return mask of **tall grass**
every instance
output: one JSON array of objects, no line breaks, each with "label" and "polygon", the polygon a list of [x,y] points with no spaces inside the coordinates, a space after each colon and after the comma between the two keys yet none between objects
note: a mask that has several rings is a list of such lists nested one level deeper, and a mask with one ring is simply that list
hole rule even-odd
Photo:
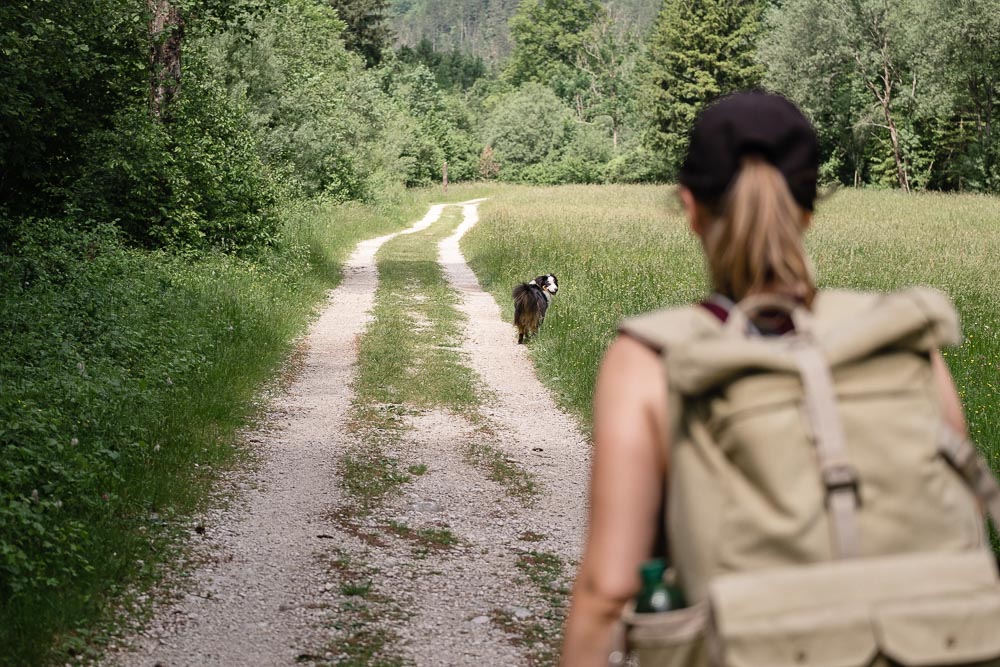
[{"label": "tall grass", "polygon": [[0,664],[22,665],[69,660],[94,646],[122,591],[154,576],[178,540],[182,517],[196,509],[211,484],[245,452],[236,434],[258,415],[260,391],[277,375],[327,289],[339,282],[339,265],[358,240],[397,229],[423,213],[428,192],[414,192],[382,210],[311,203],[285,209],[284,245],[264,255],[243,259],[219,255],[190,258],[144,252],[121,246],[111,232],[88,233],[68,231],[58,222],[37,221],[14,251],[0,257],[0,451],[5,459],[0,471]]},{"label": "tall grass", "polygon": [[[481,223],[463,241],[463,250],[482,282],[511,313],[510,290],[514,284],[544,272],[556,272],[561,286],[540,336],[532,345],[533,357],[544,379],[554,387],[568,407],[589,422],[593,386],[599,361],[621,317],[662,306],[691,303],[705,294],[707,284],[699,245],[688,230],[672,188],[663,186],[507,188],[482,205]],[[1000,457],[1000,200],[990,197],[844,190],[821,202],[806,244],[817,267],[820,286],[881,290],[916,284],[936,286],[954,298],[963,320],[965,343],[946,354],[965,404],[972,435],[998,465]]]},{"label": "tall grass", "polygon": [[622,317],[662,306],[690,302],[704,291],[700,257],[667,188],[647,186],[570,186],[566,187],[505,189],[481,205],[480,224],[462,239],[464,253],[486,289],[492,291],[510,319],[512,314],[511,287],[540,274],[553,271],[559,279],[560,290],[549,310],[540,336],[531,343],[532,355],[544,379],[552,384],[567,406],[588,420],[598,362]]}]

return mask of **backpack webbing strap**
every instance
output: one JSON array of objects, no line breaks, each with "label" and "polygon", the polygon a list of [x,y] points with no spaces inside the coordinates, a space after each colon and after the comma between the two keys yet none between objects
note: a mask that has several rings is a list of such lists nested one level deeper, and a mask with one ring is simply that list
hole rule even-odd
[{"label": "backpack webbing strap", "polygon": [[1000,536],[1000,486],[988,464],[969,439],[959,434],[949,427],[943,427],[939,436],[939,448],[945,458],[964,479],[974,492],[991,522],[996,533]]},{"label": "backpack webbing strap", "polygon": [[807,413],[809,418],[821,476],[825,487],[834,551],[838,558],[850,558],[860,555],[860,538],[857,522],[856,511],[860,501],[857,472],[848,460],[843,429],[837,412],[836,397],[829,366],[821,352],[811,341],[804,337],[792,351],[801,376]]}]

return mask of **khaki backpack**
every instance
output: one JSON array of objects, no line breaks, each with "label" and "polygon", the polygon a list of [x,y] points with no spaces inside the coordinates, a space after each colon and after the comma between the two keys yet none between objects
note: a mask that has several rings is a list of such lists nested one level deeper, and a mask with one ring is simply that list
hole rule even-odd
[{"label": "khaki backpack", "polygon": [[[948,299],[936,290],[916,288],[889,294],[821,291],[810,311],[776,297],[752,297],[733,307],[725,324],[700,305],[660,311],[627,320],[620,329],[659,352],[667,370],[673,436],[670,448],[666,533],[678,579],[692,607],[659,614],[624,613],[625,649],[613,653],[611,662],[621,664],[627,651],[639,665],[739,667],[859,667],[873,665],[1000,665],[1000,580],[984,529],[983,509],[1000,518],[1000,487],[973,446],[944,425],[928,353],[960,341],[957,317]],[[757,336],[752,323],[759,311],[777,309],[791,313],[795,332],[777,337]]]}]

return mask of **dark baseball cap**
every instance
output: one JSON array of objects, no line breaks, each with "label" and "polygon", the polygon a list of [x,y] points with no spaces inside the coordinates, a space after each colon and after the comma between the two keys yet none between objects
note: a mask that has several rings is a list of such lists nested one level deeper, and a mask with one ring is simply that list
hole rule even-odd
[{"label": "dark baseball cap", "polygon": [[679,174],[679,183],[691,190],[698,201],[716,202],[723,196],[740,167],[742,158],[748,155],[758,155],[778,169],[783,175],[796,201],[805,209],[812,210],[816,198],[819,152],[816,132],[808,120],[793,102],[782,96],[761,91],[750,91],[731,94],[720,99],[703,110],[698,117],[691,132],[688,152]]}]

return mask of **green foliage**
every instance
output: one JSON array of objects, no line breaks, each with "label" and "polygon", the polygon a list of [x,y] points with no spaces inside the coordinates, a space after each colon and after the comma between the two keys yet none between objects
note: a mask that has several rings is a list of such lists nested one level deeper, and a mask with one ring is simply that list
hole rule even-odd
[{"label": "green foliage", "polygon": [[639,52],[639,42],[633,33],[619,31],[610,16],[606,15],[591,25],[577,55],[577,68],[585,74],[586,86],[577,94],[578,113],[585,121],[603,117],[610,121],[613,147],[617,148],[622,130],[634,115],[636,90],[635,69]]},{"label": "green foliage", "polygon": [[581,86],[575,67],[582,50],[586,33],[597,20],[604,16],[600,3],[595,0],[529,0],[520,4],[509,25],[514,42],[514,49],[506,65],[504,76],[515,85],[527,82],[541,83],[553,89],[566,101],[570,101]]},{"label": "green foliage", "polygon": [[387,23],[388,19],[389,0],[327,0],[328,4],[337,12],[338,17],[346,23],[345,44],[348,49],[362,56],[367,66],[371,67],[380,64],[385,51],[390,47],[393,35]]},{"label": "green foliage", "polygon": [[572,111],[556,95],[552,90],[538,83],[527,83],[512,93],[504,97],[486,120],[484,130],[484,143],[492,147],[502,178],[516,180],[523,177],[524,169],[533,164],[539,163],[557,152],[568,143],[572,128]]},{"label": "green foliage", "polygon": [[473,138],[472,122],[458,98],[442,91],[430,69],[422,65],[412,65],[389,55],[381,68],[365,70],[339,38],[345,27],[332,10],[311,0],[292,0],[248,23],[256,38],[247,42],[237,31],[207,36],[199,41],[203,62],[215,85],[228,89],[230,97],[247,109],[263,162],[276,168],[305,196],[323,195],[340,201],[355,200],[373,201],[389,197],[400,185],[421,186],[439,180],[443,161],[448,161],[451,180],[474,179],[481,145]]},{"label": "green foliage", "polygon": [[408,186],[420,186],[427,185],[436,180],[446,156],[444,145],[449,139],[450,124],[446,121],[444,99],[431,72],[424,65],[402,70],[394,80],[394,96],[403,106],[413,124],[413,129],[409,134],[411,138],[404,149],[403,155],[411,159],[411,165],[405,181]]},{"label": "green foliage", "polygon": [[[897,3],[869,1],[845,4],[829,0],[788,0],[767,13],[767,38],[761,41],[760,61],[767,66],[767,85],[789,96],[804,108],[818,126],[827,175],[847,184],[871,183],[886,187],[902,187],[903,183],[914,189],[995,189],[996,138],[990,130],[1000,68],[995,46],[1000,38],[1000,17],[993,2],[909,0]],[[896,147],[892,144],[890,123],[897,134]]]},{"label": "green foliage", "polygon": [[[65,211],[84,213],[80,217],[118,223],[133,241],[149,246],[189,249],[211,247],[243,252],[275,241],[275,221],[269,209],[278,193],[273,178],[254,155],[254,138],[245,131],[243,113],[199,83],[196,75],[185,69],[179,100],[171,106],[171,123],[156,124],[145,111],[148,92],[146,15],[140,5],[112,0],[88,0],[82,4],[50,0],[30,6],[11,5],[0,10],[0,48],[9,58],[3,58],[6,102],[0,99],[0,111],[6,131],[0,139],[4,177],[0,181],[8,221],[24,214],[61,216]],[[225,21],[240,26],[243,14],[252,10],[253,0],[231,3],[226,8],[207,0],[184,5],[189,16],[210,26]],[[13,224],[0,229],[0,247],[17,243]]]},{"label": "green foliage", "polygon": [[569,127],[568,138],[565,144],[549,154],[542,162],[528,166],[522,173],[521,181],[537,184],[598,183],[605,181],[606,166],[611,157],[611,146],[607,138],[607,130],[598,126],[575,123]]},{"label": "green foliage", "polygon": [[[510,54],[512,46],[508,22],[522,4],[520,0],[394,0],[392,22],[400,43],[414,49],[425,39],[429,40],[438,51],[456,50],[482,59],[492,68],[501,64]],[[643,36],[647,34],[660,7],[661,0],[604,0],[602,4],[617,26],[626,31]]]},{"label": "green foliage", "polygon": [[[126,0],[44,0],[36,2],[4,2],[0,8],[0,143],[0,206],[10,214],[41,215],[61,213],[63,206],[62,190],[79,175],[85,158],[83,143],[88,134],[103,126],[108,115],[125,105],[135,87],[145,85],[144,21],[141,6]],[[0,229],[0,247],[11,241],[9,230]]]},{"label": "green foliage", "polygon": [[210,85],[226,89],[235,103],[245,107],[264,162],[284,174],[293,187],[306,196],[324,195],[338,200],[371,199],[394,180],[399,158],[397,145],[385,145],[392,114],[391,106],[382,91],[376,74],[364,71],[359,59],[347,51],[340,36],[345,27],[332,9],[311,0],[291,0],[247,23],[255,38],[247,41],[238,30],[198,37],[194,45]]},{"label": "green foliage", "polygon": [[920,82],[920,99],[916,113],[923,118],[930,116],[934,119],[923,137],[935,148],[937,169],[933,174],[932,186],[943,189],[969,189],[1000,193],[1000,134],[994,128],[1000,93],[1000,15],[993,0],[910,0],[906,16],[907,38],[914,46],[911,66]]},{"label": "green foliage", "polygon": [[[500,97],[485,119],[483,132],[484,142],[490,149],[489,155],[480,155],[480,169],[486,172],[496,171],[501,179],[538,184],[581,183],[598,183],[608,180],[610,164],[616,153],[611,137],[613,131],[610,119],[598,116],[592,124],[576,119],[573,111],[549,88],[537,83],[528,83]],[[625,180],[630,177],[617,172],[617,178]]]},{"label": "green foliage", "polygon": [[482,146],[474,137],[472,120],[465,106],[455,94],[441,90],[430,70],[423,65],[406,65],[398,61],[395,66],[386,68],[383,74],[383,85],[389,92],[402,114],[398,121],[401,126],[404,183],[408,186],[424,186],[441,179],[443,162],[448,161],[449,179],[455,181],[475,179],[478,166],[478,159]]},{"label": "green foliage", "polygon": [[423,65],[433,72],[438,85],[443,89],[455,89],[468,90],[479,79],[486,75],[486,67],[481,57],[465,54],[453,48],[450,52],[437,52],[429,39],[423,38],[414,49],[404,45],[398,51],[397,56],[402,62],[413,65]]},{"label": "green foliage", "polygon": [[643,117],[649,128],[646,144],[662,157],[661,175],[672,177],[683,158],[689,131],[698,112],[716,98],[730,92],[757,87],[764,72],[755,59],[763,0],[666,0],[651,35],[643,65],[641,99]]},{"label": "green foliage", "polygon": [[457,51],[481,58],[492,68],[504,60],[509,54],[511,46],[508,22],[521,0],[394,0],[392,24],[400,43],[408,47],[416,47],[426,37],[439,52]]},{"label": "green foliage", "polygon": [[649,149],[637,143],[621,151],[611,159],[605,167],[604,183],[641,183],[654,182],[657,178],[660,171],[658,163],[660,158]]},{"label": "green foliage", "polygon": [[88,158],[81,178],[74,187],[70,206],[100,220],[115,220],[131,239],[145,246],[193,250],[213,248],[229,252],[254,251],[277,241],[277,220],[272,210],[278,196],[278,187],[261,162],[252,133],[247,129],[245,115],[217,92],[201,88],[189,74],[184,95],[174,103],[169,125],[153,120],[142,103],[116,114],[109,129],[95,132],[86,142]]},{"label": "green foliage", "polygon": [[530,82],[540,83],[553,89],[563,100],[570,101],[587,85],[576,67],[588,31],[593,24],[605,14],[599,0],[523,0],[510,21],[510,29],[515,47],[505,67],[505,77],[514,85]]},{"label": "green foliage", "polygon": [[608,14],[616,24],[626,30],[645,38],[651,30],[657,16],[662,7],[662,0],[605,0],[603,3]]},{"label": "green foliage", "polygon": [[794,100],[813,121],[819,135],[825,180],[859,184],[868,177],[867,155],[875,121],[863,82],[855,74],[854,60],[847,37],[849,22],[845,13],[836,9],[834,3],[811,0],[788,0],[780,7],[773,7],[766,15],[766,38],[761,40],[758,58],[767,66],[766,85]]}]

